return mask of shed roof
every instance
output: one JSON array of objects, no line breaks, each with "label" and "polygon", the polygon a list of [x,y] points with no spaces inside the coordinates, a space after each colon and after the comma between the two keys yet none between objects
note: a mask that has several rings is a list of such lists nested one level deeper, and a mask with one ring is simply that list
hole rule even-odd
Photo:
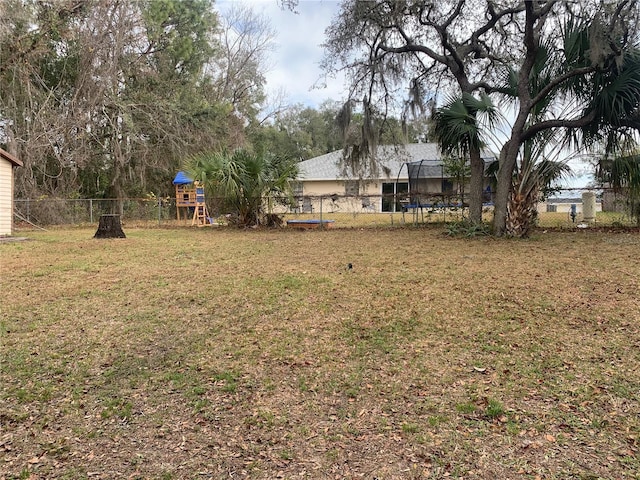
[{"label": "shed roof", "polygon": [[11,163],[15,166],[23,166],[23,162],[18,159],[18,158],[6,151],[0,148],[0,158],[3,158]]}]

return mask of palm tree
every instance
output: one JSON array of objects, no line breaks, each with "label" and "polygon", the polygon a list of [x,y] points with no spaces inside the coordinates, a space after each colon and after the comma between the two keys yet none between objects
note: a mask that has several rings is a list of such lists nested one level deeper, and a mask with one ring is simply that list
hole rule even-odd
[{"label": "palm tree", "polygon": [[272,208],[276,202],[286,203],[292,199],[291,182],[297,177],[298,171],[297,162],[269,155],[258,155],[243,149],[239,149],[230,154],[226,152],[207,153],[196,156],[188,160],[185,169],[194,179],[202,181],[208,189],[212,197],[221,199],[221,208],[232,214],[232,218],[238,225],[249,226],[270,223]]},{"label": "palm tree", "polygon": [[[562,150],[562,142],[558,142],[553,132],[547,131],[525,142],[522,147],[512,177],[507,207],[506,235],[521,238],[528,236],[532,227],[537,223],[537,204],[548,197],[555,189],[554,184],[560,180],[571,176],[572,173],[566,159],[561,161],[550,159],[558,156],[558,152]],[[497,161],[489,166],[487,172],[489,176],[496,176],[499,166]]]},{"label": "palm tree", "polygon": [[[539,199],[535,191],[555,178],[566,176],[569,172],[568,167],[549,161],[546,151],[552,145],[580,150],[599,148],[603,145],[606,153],[619,152],[635,140],[632,132],[640,129],[640,50],[635,47],[626,51],[622,59],[607,59],[588,77],[577,75],[548,92],[541,102],[536,104],[530,113],[528,124],[533,125],[558,115],[551,109],[564,102],[567,106],[566,110],[575,112],[576,116],[585,120],[581,128],[566,131],[564,139],[556,138],[557,134],[542,130],[521,144],[520,160],[516,166],[507,205],[506,234],[513,236],[526,235],[535,219],[535,204]],[[563,48],[559,49],[550,43],[539,44],[529,83],[531,98],[535,97],[549,85],[552,79],[560,77],[573,69],[592,65],[597,43],[593,37],[594,23],[568,21],[563,30]],[[517,97],[518,73],[510,69],[506,72],[503,92],[507,100]]]},{"label": "palm tree", "polygon": [[[640,129],[640,55],[637,45],[627,46],[627,32],[606,29],[597,17],[578,20],[571,16],[563,27],[560,38],[562,45],[553,44],[556,40],[541,41],[532,51],[536,54],[526,84],[530,91],[526,97],[537,100],[528,110],[524,128],[519,137],[512,138],[502,152],[505,156],[519,151],[520,158],[527,158],[525,144],[539,136],[545,129],[566,133],[563,145],[586,151],[605,144],[607,152],[618,148],[624,137],[630,138],[632,131]],[[499,234],[515,235],[529,230],[519,222],[529,217],[517,214],[530,208],[524,205],[515,208],[514,202],[533,200],[513,193],[513,172],[509,166],[499,174],[494,228]],[[507,69],[503,86],[495,91],[503,94],[508,104],[518,98],[523,86],[518,71]],[[624,45],[624,55],[612,54],[621,50]]]},{"label": "palm tree", "polygon": [[612,158],[602,158],[598,163],[596,173],[596,178],[604,185],[613,189],[613,191],[622,195],[625,200],[629,212],[640,226],[640,154],[636,153],[632,155],[620,156]]},{"label": "palm tree", "polygon": [[486,145],[484,138],[483,129],[492,129],[498,121],[498,113],[488,95],[483,94],[478,98],[468,93],[463,93],[460,97],[450,98],[444,106],[435,110],[433,117],[434,134],[443,154],[468,159],[470,163],[469,215],[471,223],[478,224],[482,222],[483,184],[485,173],[485,166],[480,152]]},{"label": "palm tree", "polygon": [[[566,161],[551,160],[549,156],[562,150],[562,142],[555,131],[550,129],[541,131],[521,143],[516,163],[512,172],[507,204],[505,227],[505,235],[515,237],[526,237],[537,220],[537,205],[549,192],[554,182],[570,175],[571,170]],[[530,95],[534,99],[552,80],[560,74],[565,65],[551,38],[538,44],[535,60],[530,73],[528,83]],[[534,105],[529,113],[527,125],[531,126],[553,116],[552,109],[563,92],[556,88]],[[502,92],[508,104],[518,97],[519,73],[509,66],[504,75]],[[491,170],[496,172],[500,165],[494,164]],[[573,50],[564,41],[567,51]],[[571,38],[570,31],[568,28],[566,36]]]},{"label": "palm tree", "polygon": [[596,80],[600,88],[589,106],[594,115],[595,120],[589,125],[581,130],[582,137],[589,146],[602,152],[602,157],[596,167],[596,177],[603,185],[613,188],[614,192],[622,194],[629,212],[640,226],[640,155],[638,151],[637,133],[640,129],[640,48],[638,47],[628,53],[621,64],[613,64],[603,71]]},{"label": "palm tree", "polygon": [[507,207],[507,219],[506,230],[508,235],[520,238],[528,237],[531,229],[537,223],[537,203],[547,197],[552,188],[554,182],[571,175],[571,169],[565,161],[554,161],[545,156],[543,150],[529,148],[525,143],[523,158],[517,165],[514,173],[512,186]]}]

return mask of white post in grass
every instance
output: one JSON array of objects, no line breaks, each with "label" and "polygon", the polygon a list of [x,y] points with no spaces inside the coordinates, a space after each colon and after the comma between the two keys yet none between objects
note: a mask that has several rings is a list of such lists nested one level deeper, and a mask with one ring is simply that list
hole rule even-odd
[{"label": "white post in grass", "polygon": [[595,192],[590,191],[582,193],[583,213],[583,221],[589,223],[595,222],[596,218],[596,196]]}]

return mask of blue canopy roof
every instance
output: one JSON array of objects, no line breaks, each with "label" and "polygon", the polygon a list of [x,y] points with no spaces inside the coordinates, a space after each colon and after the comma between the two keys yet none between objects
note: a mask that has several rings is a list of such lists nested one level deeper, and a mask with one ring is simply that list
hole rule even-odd
[{"label": "blue canopy roof", "polygon": [[173,180],[173,184],[176,185],[181,185],[193,183],[194,180],[188,176],[185,172],[181,171],[179,171]]}]

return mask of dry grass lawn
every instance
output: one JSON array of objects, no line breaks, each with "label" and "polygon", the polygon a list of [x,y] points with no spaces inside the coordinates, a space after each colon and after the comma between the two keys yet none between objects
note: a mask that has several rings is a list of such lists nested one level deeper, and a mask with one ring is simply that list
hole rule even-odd
[{"label": "dry grass lawn", "polygon": [[127,240],[93,240],[94,230],[83,229],[30,233],[31,241],[0,244],[0,479],[228,479],[377,479],[640,479],[640,360],[639,233],[541,232],[529,240],[450,239],[434,228],[306,231],[240,231],[228,229],[138,229],[125,227]]}]

